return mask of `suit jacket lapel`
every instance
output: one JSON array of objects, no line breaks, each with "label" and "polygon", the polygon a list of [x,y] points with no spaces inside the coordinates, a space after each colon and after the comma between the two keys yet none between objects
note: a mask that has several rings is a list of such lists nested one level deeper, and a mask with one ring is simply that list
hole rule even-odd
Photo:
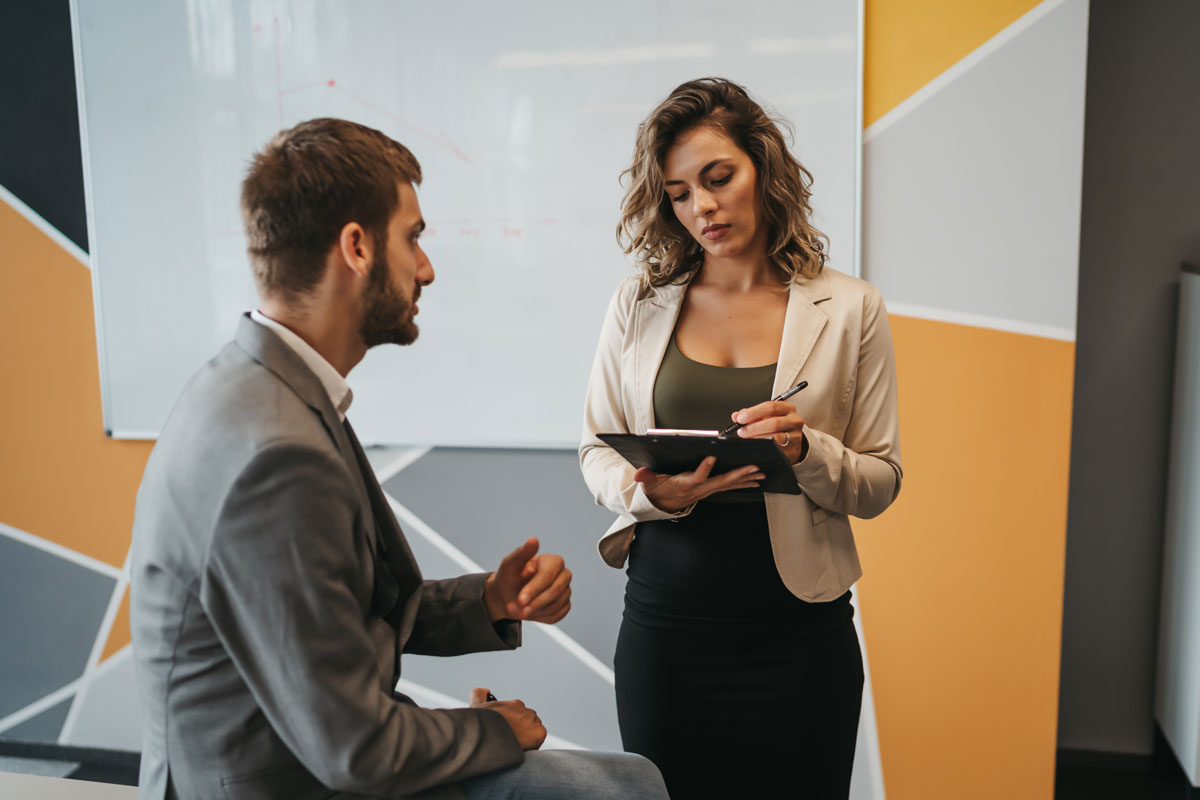
[{"label": "suit jacket lapel", "polygon": [[422,578],[415,559],[383,491],[348,420],[344,427],[357,463],[357,469],[365,486],[378,538],[379,552],[376,558],[376,577],[375,602],[378,611],[398,630],[404,630],[406,624],[411,626],[411,620],[405,618],[408,598],[421,586]]},{"label": "suit jacket lapel", "polygon": [[[317,413],[344,459],[352,466],[355,462],[355,457],[349,441],[328,394],[318,378],[308,367],[300,356],[269,329],[253,321],[246,313],[240,321],[235,340],[239,347],[251,357],[273,373],[288,386]],[[364,489],[361,498],[363,505],[368,504]]]},{"label": "suit jacket lapel", "polygon": [[252,320],[247,313],[240,322],[235,341],[241,349],[283,381],[316,412],[349,468],[351,475],[359,477],[355,483],[360,505],[371,512],[362,516],[366,532],[375,554],[375,593],[373,604],[382,617],[401,608],[421,581],[414,559],[368,462],[351,429],[341,422],[324,387],[300,357],[275,334]]},{"label": "suit jacket lapel", "polygon": [[829,320],[818,307],[817,303],[830,297],[827,280],[822,273],[814,278],[803,277],[791,285],[786,313],[782,340],[773,387],[773,396],[777,396],[796,383],[801,369],[808,358],[821,332]]}]

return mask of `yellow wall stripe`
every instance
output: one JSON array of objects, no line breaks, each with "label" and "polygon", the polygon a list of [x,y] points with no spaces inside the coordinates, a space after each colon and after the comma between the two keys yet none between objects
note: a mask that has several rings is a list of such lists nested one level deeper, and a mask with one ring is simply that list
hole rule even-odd
[{"label": "yellow wall stripe", "polygon": [[111,441],[103,433],[90,271],[6,203],[0,203],[0,241],[4,242],[0,275],[0,363],[4,371],[4,392],[0,394],[0,456],[4,478],[0,483],[0,521],[120,568],[129,546],[135,494],[152,442]]},{"label": "yellow wall stripe", "polygon": [[985,799],[1050,798],[1053,793],[1074,348],[1074,343],[892,315],[900,388],[901,445],[906,476],[898,502],[880,519],[854,522],[865,573],[858,586],[863,626],[870,657],[887,800],[940,800],[968,795]]},{"label": "yellow wall stripe", "polygon": [[1039,4],[1035,0],[866,0],[864,58],[864,127],[868,127],[908,97]]}]

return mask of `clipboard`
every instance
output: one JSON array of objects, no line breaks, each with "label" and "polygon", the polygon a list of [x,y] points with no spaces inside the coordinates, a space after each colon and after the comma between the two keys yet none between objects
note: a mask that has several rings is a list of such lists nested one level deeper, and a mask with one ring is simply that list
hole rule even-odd
[{"label": "clipboard", "polygon": [[722,438],[717,431],[652,431],[644,435],[621,433],[598,433],[598,438],[610,446],[635,467],[646,467],[664,475],[693,471],[705,457],[715,456],[717,460],[711,472],[714,476],[751,464],[756,465],[765,476],[757,489],[732,490],[736,494],[761,493],[800,494],[801,490],[797,483],[790,463],[774,439],[749,439],[737,437]]}]

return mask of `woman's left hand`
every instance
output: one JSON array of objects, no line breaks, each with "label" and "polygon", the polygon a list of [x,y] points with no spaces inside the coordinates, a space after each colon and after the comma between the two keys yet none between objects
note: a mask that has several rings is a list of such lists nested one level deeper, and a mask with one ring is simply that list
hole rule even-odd
[{"label": "woman's left hand", "polygon": [[762,438],[773,437],[791,463],[795,464],[802,460],[807,453],[807,441],[803,431],[805,423],[792,404],[784,401],[768,401],[734,412],[731,416],[733,421],[743,425],[736,433],[743,438]]}]

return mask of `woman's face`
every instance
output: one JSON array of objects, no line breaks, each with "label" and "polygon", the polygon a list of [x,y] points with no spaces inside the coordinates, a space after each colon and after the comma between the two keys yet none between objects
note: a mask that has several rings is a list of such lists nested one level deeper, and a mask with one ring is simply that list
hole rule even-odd
[{"label": "woman's face", "polygon": [[708,256],[722,258],[765,253],[767,232],[762,220],[761,201],[757,187],[757,172],[748,155],[723,131],[709,126],[699,126],[681,134],[667,153],[663,165],[665,188],[677,219],[701,245]]}]

